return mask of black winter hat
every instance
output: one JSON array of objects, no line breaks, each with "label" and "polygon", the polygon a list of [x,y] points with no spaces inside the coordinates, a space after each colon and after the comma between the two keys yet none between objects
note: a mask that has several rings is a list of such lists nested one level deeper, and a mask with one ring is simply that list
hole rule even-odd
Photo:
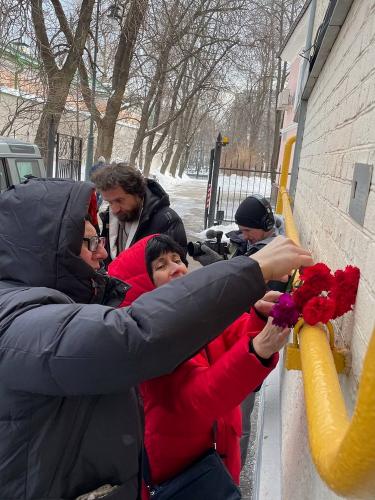
[{"label": "black winter hat", "polygon": [[268,201],[261,197],[254,195],[252,195],[243,200],[239,206],[235,214],[235,220],[237,224],[249,228],[262,229],[266,231],[270,230],[275,223],[271,207]]}]

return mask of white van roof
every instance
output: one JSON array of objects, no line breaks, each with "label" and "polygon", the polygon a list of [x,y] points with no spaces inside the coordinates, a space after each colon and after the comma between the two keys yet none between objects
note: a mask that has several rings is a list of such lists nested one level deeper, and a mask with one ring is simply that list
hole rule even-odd
[{"label": "white van roof", "polygon": [[21,157],[36,158],[40,159],[41,155],[39,149],[36,145],[31,144],[21,141],[20,140],[2,136],[0,136],[0,157]]}]

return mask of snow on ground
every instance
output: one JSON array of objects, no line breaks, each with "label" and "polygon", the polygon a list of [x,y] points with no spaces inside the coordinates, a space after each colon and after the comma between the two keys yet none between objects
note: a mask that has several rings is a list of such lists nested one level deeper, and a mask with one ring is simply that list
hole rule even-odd
[{"label": "snow on ground", "polygon": [[269,197],[271,193],[271,179],[266,177],[250,175],[248,176],[233,174],[229,176],[219,175],[218,184],[223,190],[224,194],[227,191],[232,192],[236,191],[238,193],[242,191],[242,195],[245,192],[258,193],[265,197]]},{"label": "snow on ground", "polygon": [[270,178],[252,175],[248,177],[246,176],[233,174],[229,176],[219,176],[218,185],[219,210],[224,211],[224,220],[233,220],[235,212],[240,203],[248,196],[254,193],[259,194],[264,197],[270,198],[271,194],[271,187],[272,187]]},{"label": "snow on ground", "polygon": [[[207,184],[207,179],[199,179],[191,178],[184,174],[182,178],[174,178],[169,175],[165,175],[155,172],[154,176],[163,187],[170,197],[172,208],[182,217],[188,236],[188,240],[206,239],[206,230],[204,230],[204,214]],[[243,184],[241,189],[240,181],[236,180],[236,175],[226,176],[221,185],[224,189],[221,192],[221,198],[222,202],[219,208],[226,211],[226,218],[234,219],[234,214],[240,202],[252,193],[257,193],[269,197],[271,193],[271,184],[269,179],[258,177],[251,179],[248,183],[248,191]],[[223,231],[224,234],[232,230],[239,229],[235,223],[226,223],[219,226],[213,226],[211,229]],[[224,236],[222,241],[228,241],[228,239]]]},{"label": "snow on ground", "polygon": [[192,179],[187,176],[183,176],[183,178],[174,178],[168,175],[163,175],[156,173],[156,179],[170,196],[171,206],[181,217],[184,223],[189,241],[197,239],[197,234],[204,229],[204,213],[207,185],[207,180],[196,179]]}]

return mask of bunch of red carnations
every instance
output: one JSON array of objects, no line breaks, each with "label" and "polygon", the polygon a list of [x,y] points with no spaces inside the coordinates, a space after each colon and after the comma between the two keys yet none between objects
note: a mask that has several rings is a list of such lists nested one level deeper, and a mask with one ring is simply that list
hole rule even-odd
[{"label": "bunch of red carnations", "polygon": [[274,324],[281,327],[293,327],[301,317],[310,325],[314,325],[319,322],[325,323],[342,315],[351,310],[356,298],[360,275],[359,268],[352,266],[348,266],[343,270],[338,270],[333,274],[329,268],[323,263],[318,263],[313,266],[301,270],[299,280],[288,293],[281,295],[277,304],[273,307],[271,314]]}]

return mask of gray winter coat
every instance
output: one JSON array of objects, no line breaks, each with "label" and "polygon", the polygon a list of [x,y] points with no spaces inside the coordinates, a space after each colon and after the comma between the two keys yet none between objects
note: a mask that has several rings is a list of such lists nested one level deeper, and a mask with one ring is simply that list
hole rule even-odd
[{"label": "gray winter coat", "polygon": [[109,499],[134,500],[139,498],[140,472],[139,465],[142,442],[142,421],[136,386],[141,381],[170,372],[179,364],[216,336],[266,291],[258,264],[246,257],[212,265],[143,296],[126,309],[116,309],[96,303],[104,298],[102,280],[79,256],[84,228],[84,218],[92,188],[92,184],[58,180],[32,180],[14,187],[0,195],[0,499],[71,499],[106,484],[119,485],[116,495]]}]

